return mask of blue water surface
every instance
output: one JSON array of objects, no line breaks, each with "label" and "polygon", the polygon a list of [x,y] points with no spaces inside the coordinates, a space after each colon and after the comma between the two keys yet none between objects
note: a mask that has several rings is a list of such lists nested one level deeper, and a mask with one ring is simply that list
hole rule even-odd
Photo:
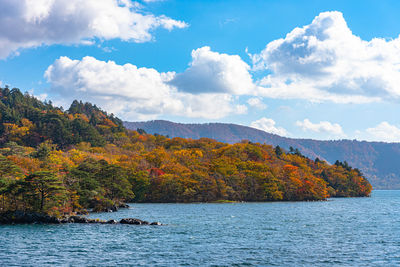
[{"label": "blue water surface", "polygon": [[103,213],[93,214],[89,217],[104,219],[117,219],[132,217],[150,221],[159,221],[167,225],[163,226],[106,225],[80,224],[52,225],[18,225],[0,226],[0,266],[113,266],[117,265],[134,266],[400,266],[400,191],[374,191],[371,198],[338,198],[320,202],[233,203],[221,204],[131,204],[131,208],[114,213]]}]

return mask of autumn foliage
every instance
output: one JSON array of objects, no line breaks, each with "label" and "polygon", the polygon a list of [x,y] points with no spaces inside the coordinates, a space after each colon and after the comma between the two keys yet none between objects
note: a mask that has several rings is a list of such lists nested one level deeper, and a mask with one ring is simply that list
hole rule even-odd
[{"label": "autumn foliage", "polygon": [[124,202],[205,202],[221,200],[242,201],[289,201],[324,200],[329,197],[368,196],[373,188],[358,169],[353,169],[345,163],[329,164],[323,161],[307,159],[298,150],[289,152],[267,145],[245,141],[235,144],[228,144],[205,138],[196,140],[179,138],[170,138],[160,135],[151,135],[141,131],[131,131],[123,128],[120,120],[90,104],[75,101],[67,112],[54,107],[49,103],[44,103],[26,94],[22,94],[16,89],[3,88],[0,93],[1,128],[0,126],[0,210],[34,210],[57,214],[77,212],[87,209],[100,210]]}]

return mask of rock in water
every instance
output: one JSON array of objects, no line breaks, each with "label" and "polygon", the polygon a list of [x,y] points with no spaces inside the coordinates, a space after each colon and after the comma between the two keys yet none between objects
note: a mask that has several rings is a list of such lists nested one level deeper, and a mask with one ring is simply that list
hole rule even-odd
[{"label": "rock in water", "polygon": [[128,204],[124,203],[121,203],[117,206],[120,208],[129,208],[130,206]]},{"label": "rock in water", "polygon": [[61,218],[56,217],[34,212],[16,211],[10,211],[8,212],[0,213],[0,224],[35,224],[39,223],[44,224],[64,224],[69,223],[92,224],[119,224],[142,225],[163,225],[159,222],[154,222],[150,223],[136,218],[129,218],[121,219],[119,222],[115,220],[111,219],[107,221],[103,220],[86,218],[87,217],[76,216],[72,216]]},{"label": "rock in water", "polygon": [[147,225],[151,224],[149,222],[134,218],[125,218],[120,220],[120,224],[125,224],[142,225]]},{"label": "rock in water", "polygon": [[50,215],[35,212],[13,211],[14,212],[9,212],[1,213],[0,216],[0,224],[32,224],[36,223],[53,224],[59,224],[63,222],[59,219],[55,217],[49,216]]},{"label": "rock in water", "polygon": [[76,216],[73,216],[69,217],[69,222],[72,223],[88,223],[88,219],[84,217]]}]

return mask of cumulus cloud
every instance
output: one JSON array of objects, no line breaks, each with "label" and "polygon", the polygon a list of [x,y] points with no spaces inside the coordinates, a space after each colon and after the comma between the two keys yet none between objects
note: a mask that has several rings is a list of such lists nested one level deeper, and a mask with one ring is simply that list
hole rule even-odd
[{"label": "cumulus cloud", "polygon": [[283,38],[270,42],[260,54],[251,55],[253,63],[253,70],[266,70],[271,73],[258,82],[260,95],[276,98],[292,98],[307,99],[313,101],[331,101],[339,103],[362,103],[400,98],[400,38],[389,40],[378,38],[366,41],[353,34],[349,28],[341,12],[322,12],[310,24],[300,28],[296,28]]},{"label": "cumulus cloud", "polygon": [[272,119],[264,117],[260,119],[252,122],[251,121],[250,127],[252,127],[257,129],[262,130],[269,133],[276,134],[282,136],[288,136],[289,134],[286,129],[276,126],[276,122]]},{"label": "cumulus cloud", "polygon": [[318,123],[312,123],[309,119],[305,119],[302,121],[297,121],[296,124],[298,127],[302,128],[303,131],[309,131],[317,133],[326,133],[332,136],[342,137],[346,136],[345,135],[342,128],[339,124],[326,121],[322,121]]},{"label": "cumulus cloud", "polygon": [[51,87],[51,93],[56,94],[64,101],[63,106],[67,105],[74,99],[79,99],[96,103],[105,109],[118,115],[125,119],[135,120],[142,119],[152,119],[160,115],[170,115],[216,119],[223,117],[229,114],[241,114],[246,112],[246,107],[235,103],[235,99],[231,94],[217,93],[207,93],[193,94],[179,91],[168,83],[177,75],[173,72],[161,73],[154,69],[148,68],[139,68],[132,64],[119,65],[112,61],[107,62],[98,60],[92,57],[85,57],[81,60],[73,60],[67,57],[61,57],[46,69],[45,76]]},{"label": "cumulus cloud", "polygon": [[0,17],[0,58],[4,58],[22,48],[29,48],[43,45],[62,44],[93,44],[95,38],[107,40],[117,38],[125,41],[142,42],[150,41],[152,37],[152,30],[160,27],[169,30],[187,27],[185,22],[175,20],[165,16],[156,16],[142,12],[141,7],[130,0],[47,0],[0,0],[0,9],[3,13]]},{"label": "cumulus cloud", "polygon": [[369,135],[368,139],[377,141],[375,140],[390,142],[400,142],[400,128],[394,125],[389,124],[388,122],[384,121],[374,127],[366,129],[367,134]]},{"label": "cumulus cloud", "polygon": [[237,55],[229,55],[211,51],[210,47],[206,46],[192,51],[192,60],[188,69],[184,72],[176,75],[170,82],[170,84],[176,86],[179,90],[194,93],[227,93],[239,95],[248,94],[254,94],[253,89],[254,87],[252,78],[249,72],[250,67]]},{"label": "cumulus cloud", "polygon": [[264,103],[263,103],[261,99],[257,97],[252,97],[247,100],[248,105],[255,108],[262,110],[267,108],[267,105]]}]

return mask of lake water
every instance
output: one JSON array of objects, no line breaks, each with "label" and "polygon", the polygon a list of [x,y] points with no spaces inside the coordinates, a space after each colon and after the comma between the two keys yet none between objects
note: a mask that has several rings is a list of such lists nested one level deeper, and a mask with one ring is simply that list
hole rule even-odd
[{"label": "lake water", "polygon": [[122,210],[116,213],[104,213],[94,214],[90,217],[104,219],[134,217],[150,221],[159,221],[168,225],[162,226],[107,225],[85,225],[79,224],[57,225],[24,225],[0,226],[0,266],[18,266],[25,265],[44,266],[49,265],[66,266],[110,266],[114,265],[149,266],[317,266],[400,266],[400,191],[374,191],[371,198],[343,198],[320,202],[231,203],[225,204],[132,204],[130,209]]}]

